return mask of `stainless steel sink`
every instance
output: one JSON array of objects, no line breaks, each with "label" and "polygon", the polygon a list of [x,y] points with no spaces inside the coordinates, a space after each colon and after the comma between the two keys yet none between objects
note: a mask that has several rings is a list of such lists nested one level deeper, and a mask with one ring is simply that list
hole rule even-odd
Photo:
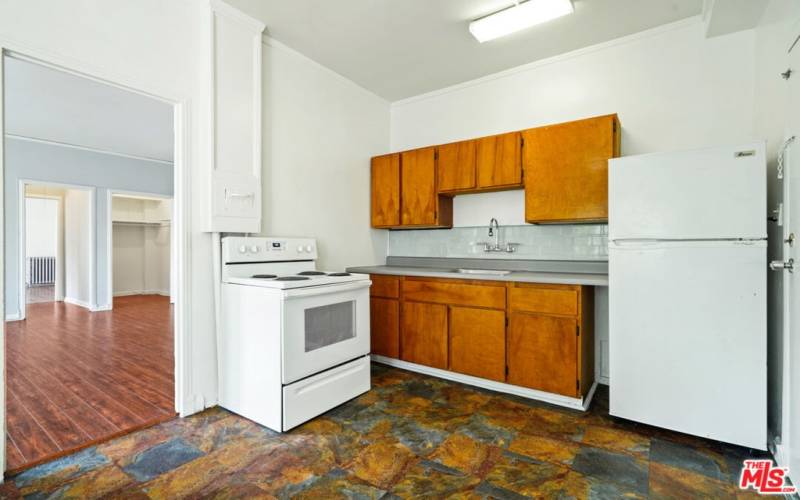
[{"label": "stainless steel sink", "polygon": [[469,269],[464,268],[460,269],[457,269],[456,272],[462,274],[490,275],[504,276],[509,274],[513,271],[501,270],[497,270],[475,269]]}]

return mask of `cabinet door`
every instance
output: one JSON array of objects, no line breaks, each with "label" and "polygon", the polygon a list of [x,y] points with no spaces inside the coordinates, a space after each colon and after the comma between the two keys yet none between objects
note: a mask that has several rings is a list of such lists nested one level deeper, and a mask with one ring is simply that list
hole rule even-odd
[{"label": "cabinet door", "polygon": [[391,154],[373,158],[371,165],[371,218],[373,227],[391,227],[400,225],[400,154]]},{"label": "cabinet door", "polygon": [[212,158],[210,220],[208,230],[218,232],[259,232],[261,217],[261,79],[262,75],[261,54],[263,24],[218,3],[212,3],[211,54],[211,124]]},{"label": "cabinet door", "polygon": [[429,147],[401,153],[401,181],[402,185],[401,198],[402,225],[417,226],[435,226],[437,221],[438,197],[436,187],[435,147]]},{"label": "cabinet door", "polygon": [[524,142],[523,153],[523,167],[525,171],[526,222],[603,221],[608,219],[608,159],[619,155],[618,128],[615,114],[522,131]]},{"label": "cabinet door", "polygon": [[438,146],[438,192],[450,192],[475,188],[476,182],[476,141],[463,141],[455,143]]},{"label": "cabinet door", "polygon": [[477,186],[484,189],[508,187],[517,187],[522,185],[521,140],[519,131],[505,134],[482,138],[477,140],[477,168]]},{"label": "cabinet door", "polygon": [[578,352],[577,319],[571,318],[521,313],[512,313],[509,318],[508,341],[508,383],[572,397],[579,396],[577,363],[578,365]]},{"label": "cabinet door", "polygon": [[447,306],[443,305],[411,302],[404,302],[402,310],[401,355],[402,360],[442,369],[448,369],[448,335]]},{"label": "cabinet door", "polygon": [[389,299],[373,297],[370,301],[371,335],[371,353],[393,358],[399,358],[399,301],[394,299]]},{"label": "cabinet door", "polygon": [[506,354],[505,311],[458,307],[451,307],[450,312],[449,338],[450,344],[450,370],[457,372],[482,378],[505,382]]}]

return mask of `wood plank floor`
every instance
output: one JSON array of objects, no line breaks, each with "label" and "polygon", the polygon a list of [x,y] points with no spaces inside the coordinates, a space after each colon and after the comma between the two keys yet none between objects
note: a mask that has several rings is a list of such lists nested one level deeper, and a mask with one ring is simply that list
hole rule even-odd
[{"label": "wood plank floor", "polygon": [[6,323],[7,395],[7,470],[17,470],[121,434],[172,418],[174,414],[174,357],[172,308],[166,296],[131,296],[115,298],[113,311],[92,313],[81,307],[60,302],[28,304],[26,321]]}]

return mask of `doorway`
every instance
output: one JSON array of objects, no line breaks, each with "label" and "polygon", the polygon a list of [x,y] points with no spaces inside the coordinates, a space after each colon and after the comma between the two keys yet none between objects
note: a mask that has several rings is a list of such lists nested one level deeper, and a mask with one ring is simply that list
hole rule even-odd
[{"label": "doorway", "polygon": [[[183,344],[174,328],[181,325],[182,285],[179,280],[183,236],[171,226],[185,227],[173,217],[172,197],[178,197],[179,163],[173,156],[180,121],[175,104],[26,59],[2,55],[3,120],[3,173],[5,181],[5,288],[20,292],[5,295],[5,416],[5,471],[18,471],[94,444],[172,418],[181,410],[180,386]],[[140,218],[114,220],[114,195],[144,207]],[[116,289],[131,269],[139,269],[140,286],[124,290]],[[134,255],[131,241],[141,241]]]},{"label": "doorway", "polygon": [[25,240],[24,253],[25,285],[25,304],[63,300],[63,294],[56,294],[59,268],[63,265],[63,258],[59,258],[61,248],[61,201],[59,197],[39,193],[29,187],[25,193]]}]

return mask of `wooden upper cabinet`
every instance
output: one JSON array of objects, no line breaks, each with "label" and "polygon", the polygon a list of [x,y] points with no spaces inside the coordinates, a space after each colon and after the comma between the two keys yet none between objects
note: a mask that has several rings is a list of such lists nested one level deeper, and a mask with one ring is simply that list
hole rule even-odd
[{"label": "wooden upper cabinet", "polygon": [[395,154],[373,157],[371,167],[371,219],[373,227],[394,227],[400,225],[400,154]]},{"label": "wooden upper cabinet", "polygon": [[505,378],[506,356],[505,311],[462,307],[450,307],[449,339],[450,345],[450,370],[469,375],[504,382]]},{"label": "wooden upper cabinet", "polygon": [[477,188],[483,190],[522,187],[521,138],[519,131],[499,135],[481,138],[476,141],[476,156]]},{"label": "wooden upper cabinet", "polygon": [[471,140],[438,146],[438,192],[456,192],[476,188],[476,141]]},{"label": "wooden upper cabinet", "polygon": [[608,217],[608,159],[619,156],[620,130],[617,115],[608,115],[549,126],[540,127],[523,131],[522,135],[524,143],[522,155],[525,178],[525,217],[527,222],[534,223],[577,222],[606,221]]},{"label": "wooden upper cabinet", "polygon": [[448,227],[452,225],[452,202],[450,198],[440,197],[437,190],[436,147],[428,147],[401,153],[401,226],[434,227]]},{"label": "wooden upper cabinet", "polygon": [[448,369],[448,321],[447,306],[443,305],[412,302],[404,302],[402,306],[401,351],[401,360],[442,369]]}]

